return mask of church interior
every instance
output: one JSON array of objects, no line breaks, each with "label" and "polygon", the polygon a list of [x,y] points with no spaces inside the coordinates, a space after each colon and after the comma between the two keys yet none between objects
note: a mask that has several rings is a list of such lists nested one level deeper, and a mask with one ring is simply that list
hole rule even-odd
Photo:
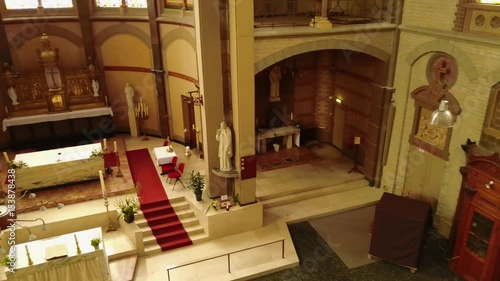
[{"label": "church interior", "polygon": [[[437,1],[425,0],[257,0],[247,1],[151,0],[0,0],[0,116],[2,120],[0,174],[0,265],[0,280],[300,280],[391,280],[455,280],[500,281],[499,237],[500,199],[500,0],[472,0]],[[433,266],[422,256],[434,251],[445,257]],[[332,252],[334,264],[326,265],[321,251]],[[442,245],[428,245],[429,233],[443,241]],[[342,215],[349,216],[337,224],[326,219]],[[352,237],[343,243],[335,235]],[[353,227],[349,235],[338,232]],[[350,267],[353,260],[361,264]]]}]

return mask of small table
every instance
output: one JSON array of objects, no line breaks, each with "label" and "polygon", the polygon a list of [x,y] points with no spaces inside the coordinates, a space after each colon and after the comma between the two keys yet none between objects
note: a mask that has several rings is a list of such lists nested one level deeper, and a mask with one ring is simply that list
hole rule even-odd
[{"label": "small table", "polygon": [[281,127],[265,129],[259,129],[258,133],[257,152],[258,154],[267,152],[266,147],[266,139],[271,138],[283,136],[283,144],[287,147],[285,148],[289,149],[293,147],[292,141],[296,146],[300,147],[300,128],[293,126],[284,126],[286,127]]},{"label": "small table", "polygon": [[157,161],[157,165],[159,165],[159,166],[171,163],[174,157],[177,156],[175,152],[174,151],[170,152],[167,151],[167,146],[163,146],[161,147],[157,147],[153,149],[153,153],[155,156]]}]

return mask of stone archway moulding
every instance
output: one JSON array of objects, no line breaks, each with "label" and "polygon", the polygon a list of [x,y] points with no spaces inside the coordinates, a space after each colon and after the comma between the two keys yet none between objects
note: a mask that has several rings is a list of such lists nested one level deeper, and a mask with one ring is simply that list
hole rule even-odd
[{"label": "stone archway moulding", "polygon": [[95,40],[94,38],[95,45],[100,47],[105,41],[114,36],[120,34],[124,34],[131,35],[137,38],[150,48],[151,44],[151,40],[149,34],[148,34],[139,28],[135,26],[125,23],[121,23],[114,25],[110,26],[104,29],[95,35]]},{"label": "stone archway moulding", "polygon": [[195,54],[196,52],[196,44],[194,36],[188,36],[188,32],[187,32],[185,27],[179,27],[167,32],[166,34],[162,36],[161,45],[163,50],[167,49],[170,43],[171,43],[176,40],[185,40],[192,48]]},{"label": "stone archway moulding", "polygon": [[465,52],[461,50],[458,46],[452,44],[445,40],[435,40],[428,42],[424,43],[414,48],[407,56],[406,61],[409,65],[413,65],[420,57],[429,53],[433,53],[440,52],[445,53],[451,56],[456,60],[459,67],[463,69],[465,74],[469,81],[475,80],[479,76],[475,66],[473,62]]},{"label": "stone archway moulding", "polygon": [[390,58],[390,54],[379,48],[360,42],[347,40],[330,39],[326,40],[322,40],[307,42],[288,47],[278,51],[254,63],[254,74],[255,74],[278,62],[293,56],[304,53],[323,50],[345,50],[345,55],[349,57],[352,52],[359,52],[367,54],[377,58],[384,62],[388,62]]},{"label": "stone archway moulding", "polygon": [[74,44],[74,45],[82,49],[83,45],[83,40],[80,36],[68,29],[58,26],[54,25],[50,25],[42,26],[33,25],[30,33],[27,33],[23,30],[19,32],[9,40],[10,42],[10,46],[13,51],[17,51],[27,42],[35,38],[40,38],[43,33],[46,33],[49,37],[53,36],[63,38]]}]

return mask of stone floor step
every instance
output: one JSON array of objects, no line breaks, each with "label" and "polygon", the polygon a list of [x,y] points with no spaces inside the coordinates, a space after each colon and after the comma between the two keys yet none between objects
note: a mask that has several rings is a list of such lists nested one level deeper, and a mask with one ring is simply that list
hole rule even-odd
[{"label": "stone floor step", "polygon": [[364,179],[359,179],[342,184],[304,191],[278,197],[274,197],[266,200],[258,199],[263,204],[264,208],[270,208],[278,206],[292,203],[297,202],[301,202],[304,200],[343,192],[350,190],[367,186],[367,181]]}]

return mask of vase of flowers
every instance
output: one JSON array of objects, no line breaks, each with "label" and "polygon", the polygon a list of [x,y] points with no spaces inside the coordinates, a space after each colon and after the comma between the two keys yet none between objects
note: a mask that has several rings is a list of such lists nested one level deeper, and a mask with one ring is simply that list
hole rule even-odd
[{"label": "vase of flowers", "polygon": [[91,239],[91,244],[94,248],[95,250],[99,250],[99,245],[102,241],[100,237],[96,237]]},{"label": "vase of flowers", "polygon": [[139,199],[137,195],[128,195],[120,198],[115,201],[115,205],[117,208],[119,212],[117,219],[123,218],[126,223],[132,223],[136,217],[134,216],[140,208],[140,204]]}]

